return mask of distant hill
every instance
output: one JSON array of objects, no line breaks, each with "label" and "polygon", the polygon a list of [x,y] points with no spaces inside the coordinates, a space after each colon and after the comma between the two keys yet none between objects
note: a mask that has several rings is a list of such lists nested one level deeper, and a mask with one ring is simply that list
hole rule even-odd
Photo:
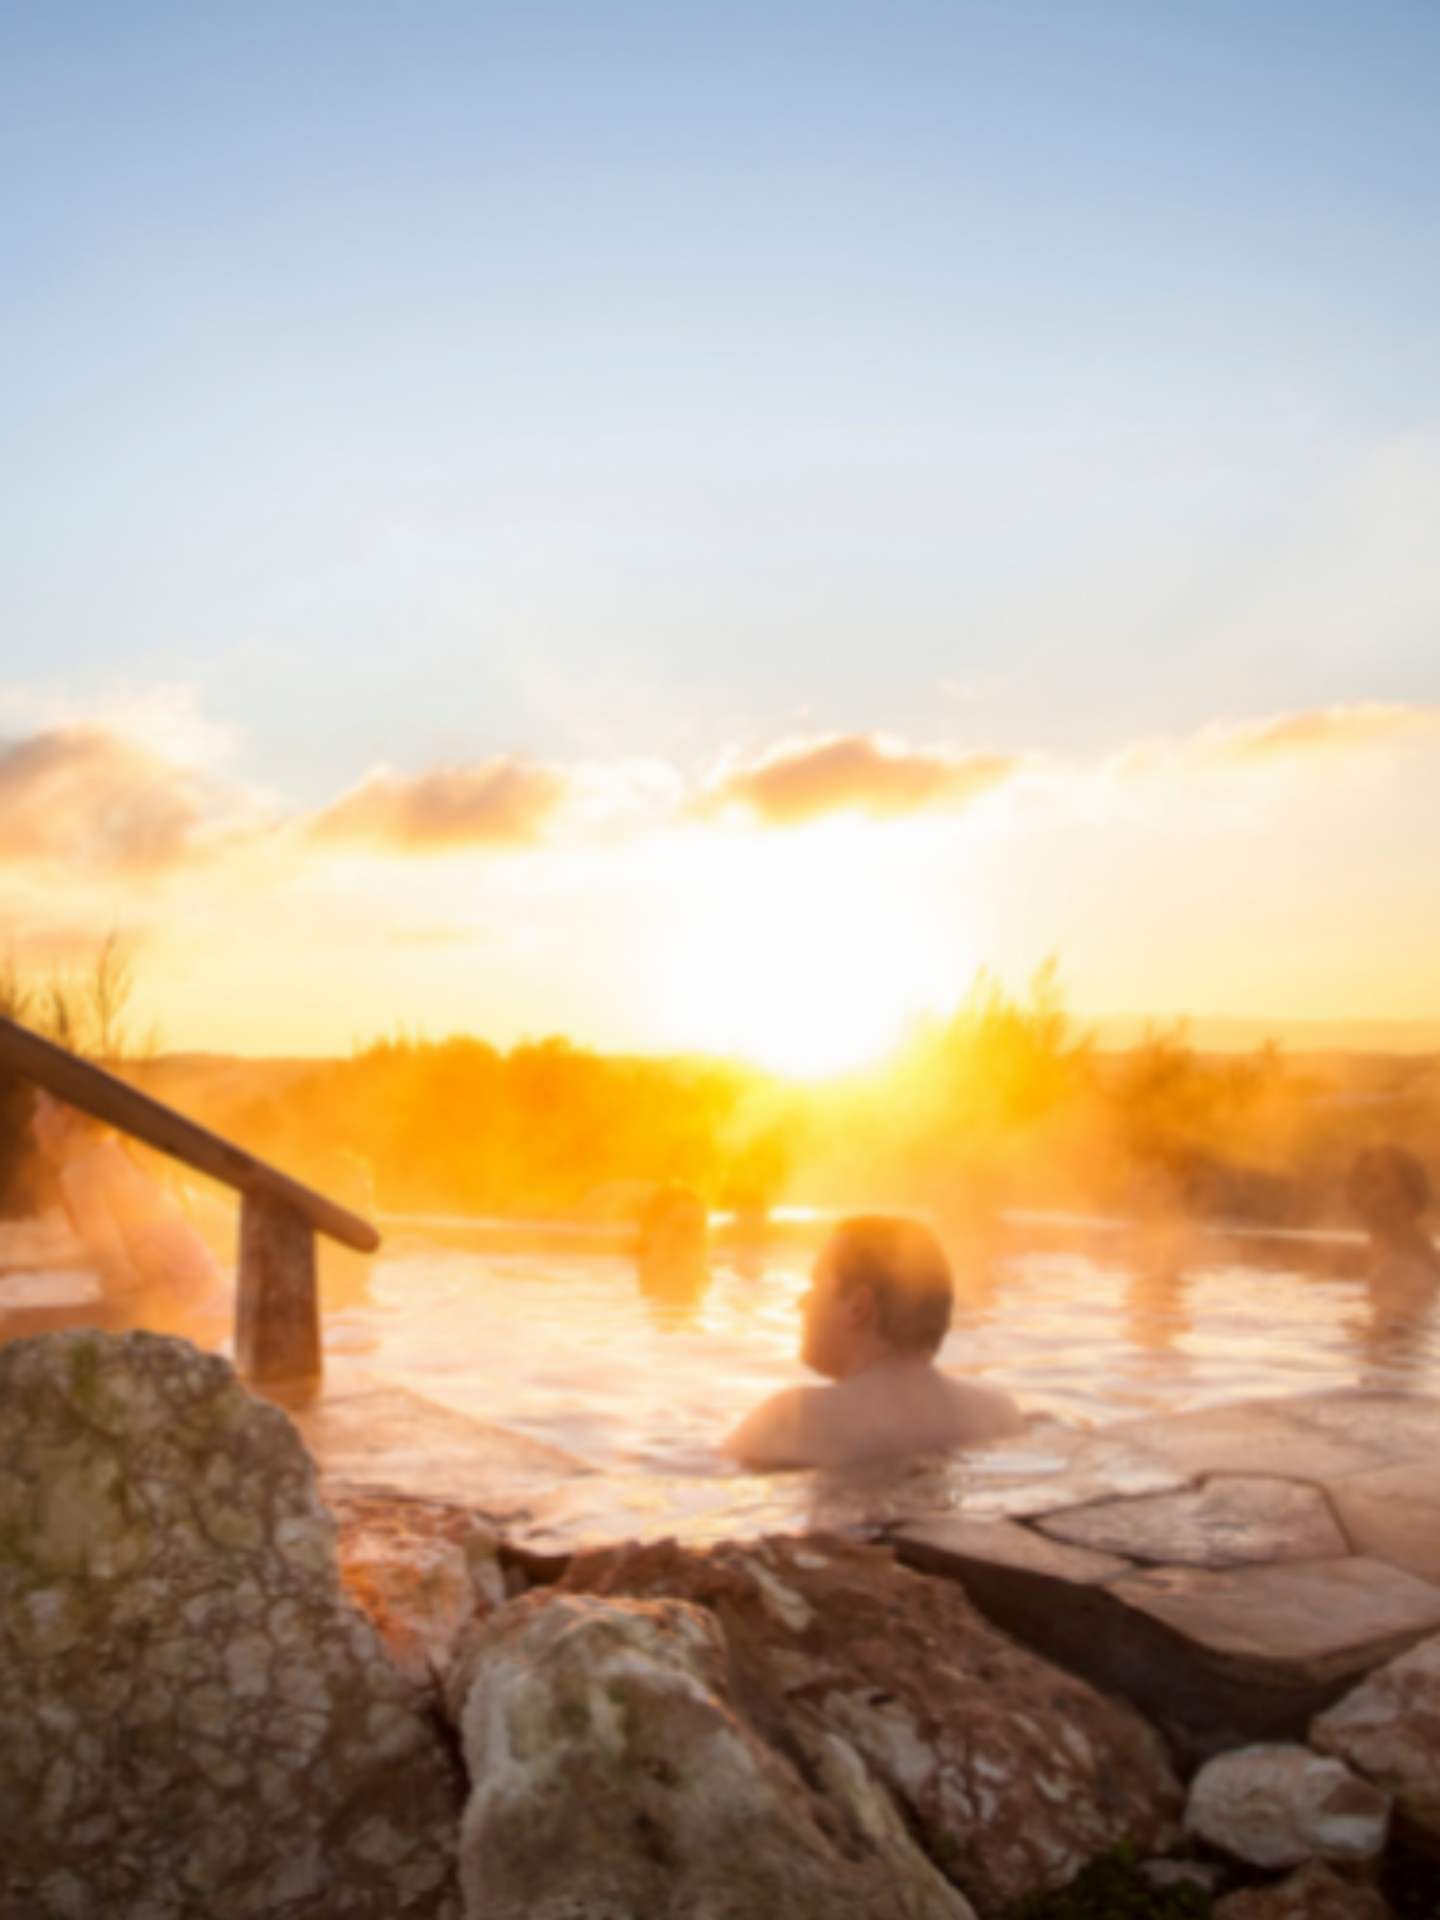
[{"label": "distant hill", "polygon": [[1183,1023],[1188,1044],[1203,1052],[1246,1052],[1272,1039],[1291,1052],[1356,1053],[1395,1055],[1440,1053],[1440,1018],[1411,1020],[1359,1019],[1306,1019],[1213,1015],[1192,1017],[1116,1013],[1091,1016],[1076,1015],[1076,1025],[1094,1033],[1102,1050],[1122,1050],[1135,1044],[1147,1031],[1166,1032]]}]

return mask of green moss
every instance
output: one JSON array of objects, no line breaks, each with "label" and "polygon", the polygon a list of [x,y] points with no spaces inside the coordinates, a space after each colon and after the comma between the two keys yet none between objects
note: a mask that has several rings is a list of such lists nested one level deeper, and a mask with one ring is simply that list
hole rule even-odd
[{"label": "green moss", "polygon": [[1139,1872],[1133,1848],[1123,1845],[1087,1866],[1070,1886],[1052,1895],[1029,1895],[1007,1909],[1002,1920],[1205,1920],[1212,1908],[1212,1897],[1195,1884],[1156,1889]]},{"label": "green moss", "polygon": [[67,1357],[67,1374],[64,1391],[70,1407],[82,1421],[102,1431],[106,1429],[108,1390],[105,1365],[105,1339],[88,1330],[82,1330],[73,1335]]},{"label": "green moss", "polygon": [[68,1358],[72,1391],[78,1399],[95,1390],[100,1371],[100,1356],[99,1343],[93,1337],[74,1339]]},{"label": "green moss", "polygon": [[954,1863],[959,1850],[957,1841],[954,1835],[947,1831],[939,1831],[928,1837],[926,1849],[933,1863],[943,1871],[948,1872]]},{"label": "green moss", "polygon": [[[1051,1895],[1031,1895],[1007,1908],[999,1920],[1205,1920],[1212,1910],[1213,1897],[1194,1884],[1157,1890],[1141,1876],[1133,1849],[1123,1846],[1087,1867],[1069,1887]],[[1393,1842],[1380,1865],[1380,1888],[1399,1920],[1440,1920],[1440,1861]],[[1267,1876],[1254,1876],[1263,1883]]]}]

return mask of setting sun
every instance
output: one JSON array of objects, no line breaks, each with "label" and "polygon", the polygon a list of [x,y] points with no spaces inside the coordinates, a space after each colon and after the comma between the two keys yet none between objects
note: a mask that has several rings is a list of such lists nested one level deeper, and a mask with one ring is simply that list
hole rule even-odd
[{"label": "setting sun", "polygon": [[839,822],[791,841],[758,846],[751,840],[718,850],[706,864],[705,885],[676,957],[676,1010],[685,1029],[707,1050],[737,1052],[764,1066],[808,1078],[845,1070],[875,1059],[892,1046],[923,995],[923,945],[913,908],[900,885],[880,872],[864,827]]}]

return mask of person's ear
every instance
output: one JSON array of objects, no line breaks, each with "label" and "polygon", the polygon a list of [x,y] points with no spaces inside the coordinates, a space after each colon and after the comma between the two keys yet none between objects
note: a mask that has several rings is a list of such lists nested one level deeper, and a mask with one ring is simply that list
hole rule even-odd
[{"label": "person's ear", "polygon": [[848,1327],[855,1331],[863,1330],[873,1325],[878,1314],[878,1301],[873,1287],[863,1284],[853,1288],[845,1297],[845,1320]]}]

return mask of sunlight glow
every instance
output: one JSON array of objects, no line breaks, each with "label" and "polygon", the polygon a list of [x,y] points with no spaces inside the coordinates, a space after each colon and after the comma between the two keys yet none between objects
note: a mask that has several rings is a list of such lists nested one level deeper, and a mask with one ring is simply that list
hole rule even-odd
[{"label": "sunlight glow", "polygon": [[879,868],[871,838],[863,827],[841,824],[767,843],[745,842],[713,849],[704,863],[704,886],[676,957],[676,1014],[696,1046],[706,1051],[735,1052],[774,1070],[812,1078],[877,1060],[894,1045],[919,1000],[923,958],[915,916],[902,892]]}]

